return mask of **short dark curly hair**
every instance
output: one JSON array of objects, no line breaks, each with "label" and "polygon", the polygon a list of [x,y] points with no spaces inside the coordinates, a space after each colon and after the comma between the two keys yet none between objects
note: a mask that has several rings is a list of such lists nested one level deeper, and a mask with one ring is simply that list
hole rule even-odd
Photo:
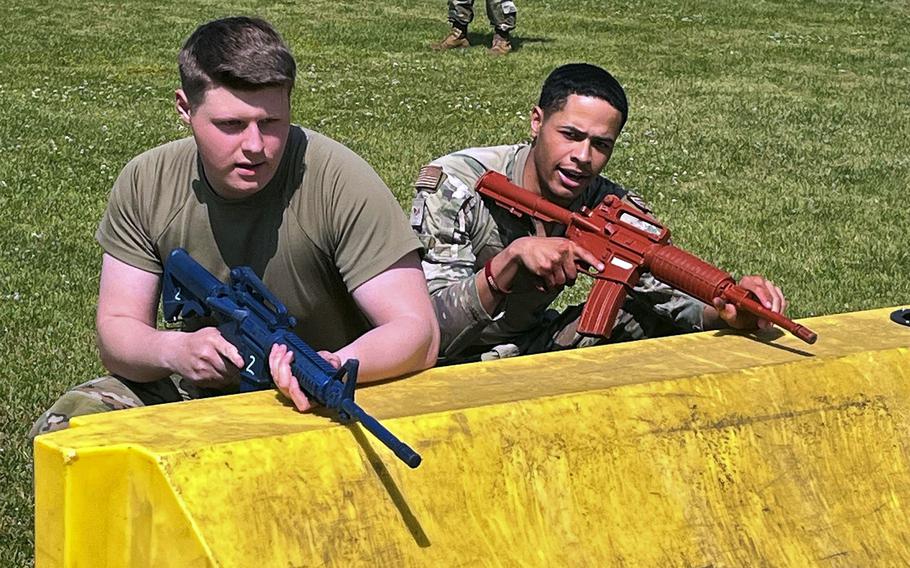
[{"label": "short dark curly hair", "polygon": [[561,66],[552,71],[543,83],[538,106],[546,112],[556,112],[563,108],[568,98],[572,94],[595,97],[605,100],[622,114],[622,127],[628,118],[628,103],[624,89],[616,79],[607,71],[595,65],[584,63],[574,63]]}]

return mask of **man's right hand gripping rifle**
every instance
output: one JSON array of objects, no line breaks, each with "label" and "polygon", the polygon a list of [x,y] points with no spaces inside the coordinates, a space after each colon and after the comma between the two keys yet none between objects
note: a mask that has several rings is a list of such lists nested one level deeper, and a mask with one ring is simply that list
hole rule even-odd
[{"label": "man's right hand gripping rifle", "polygon": [[[476,190],[516,215],[525,214],[547,223],[566,225],[566,239],[536,239],[513,243],[518,250],[509,252],[521,257],[523,267],[542,279],[544,288],[552,288],[573,281],[577,272],[576,263],[590,265],[597,273],[582,272],[594,277],[596,281],[585,305],[577,330],[580,335],[608,337],[628,292],[637,284],[643,272],[649,272],[657,279],[714,307],[720,318],[736,329],[775,324],[810,344],[816,342],[817,334],[780,314],[784,307],[782,295],[778,289],[760,277],[746,277],[738,285],[728,273],[669,243],[669,231],[655,220],[613,195],[607,197],[593,210],[583,209],[578,213],[574,213],[512,183],[503,175],[489,170],[477,181]],[[483,272],[489,288],[495,292],[505,291],[515,275],[514,267],[500,280],[494,277],[489,263]]]}]

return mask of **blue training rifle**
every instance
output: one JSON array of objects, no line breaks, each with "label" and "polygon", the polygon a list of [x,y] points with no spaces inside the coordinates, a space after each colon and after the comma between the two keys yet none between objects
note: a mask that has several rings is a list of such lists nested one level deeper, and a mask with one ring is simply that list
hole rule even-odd
[{"label": "blue training rifle", "polygon": [[337,412],[341,422],[358,421],[411,468],[417,468],[422,457],[353,402],[359,362],[350,358],[337,371],[291,330],[296,324],[296,320],[270,291],[250,267],[234,267],[230,273],[230,284],[223,283],[196,261],[181,247],[170,252],[165,265],[162,294],[164,319],[171,324],[187,317],[213,317],[221,334],[236,347],[247,363],[240,371],[242,391],[265,390],[273,384],[267,360],[273,344],[283,344],[294,354],[291,370],[299,385],[309,398]]}]

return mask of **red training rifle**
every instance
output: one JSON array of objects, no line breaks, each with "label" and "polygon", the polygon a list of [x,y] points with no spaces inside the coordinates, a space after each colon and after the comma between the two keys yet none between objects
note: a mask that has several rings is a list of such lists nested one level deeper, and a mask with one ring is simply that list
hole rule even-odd
[{"label": "red training rifle", "polygon": [[506,176],[489,170],[477,181],[476,188],[479,193],[491,198],[515,215],[525,214],[546,222],[555,222],[566,226],[566,237],[596,255],[605,266],[603,271],[589,275],[596,280],[587,300],[577,329],[579,334],[603,337],[611,332],[617,313],[627,294],[638,282],[643,272],[648,272],[662,282],[710,305],[716,297],[733,304],[737,308],[775,324],[809,344],[816,342],[817,334],[792,320],[763,306],[751,292],[736,284],[730,274],[669,243],[670,231],[641,211],[624,202],[617,195],[609,195],[592,210],[584,207],[578,213],[572,212],[510,182]]}]

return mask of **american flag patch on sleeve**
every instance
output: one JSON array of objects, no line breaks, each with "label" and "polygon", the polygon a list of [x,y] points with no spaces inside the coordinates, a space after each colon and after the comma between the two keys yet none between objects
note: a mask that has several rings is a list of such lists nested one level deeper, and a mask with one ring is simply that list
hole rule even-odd
[{"label": "american flag patch on sleeve", "polygon": [[438,166],[427,165],[421,168],[418,176],[415,182],[415,186],[418,191],[435,191],[443,178],[442,168]]}]

